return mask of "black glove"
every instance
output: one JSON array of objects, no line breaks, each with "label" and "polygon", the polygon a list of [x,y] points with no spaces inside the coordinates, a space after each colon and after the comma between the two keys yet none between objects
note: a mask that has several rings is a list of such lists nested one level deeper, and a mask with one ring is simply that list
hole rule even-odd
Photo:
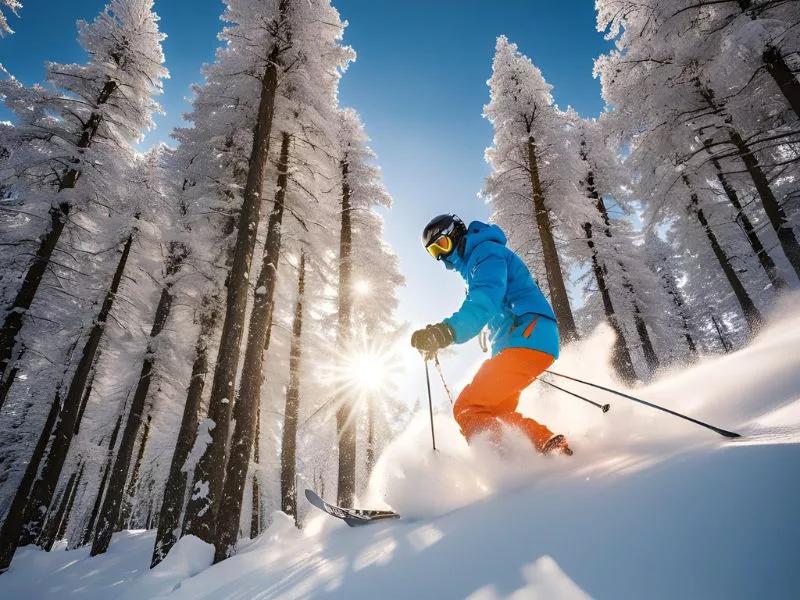
[{"label": "black glove", "polygon": [[411,339],[411,344],[413,347],[427,355],[434,354],[439,350],[448,346],[454,342],[454,332],[448,324],[443,322],[433,325],[429,325],[423,329],[418,330],[413,333]]}]

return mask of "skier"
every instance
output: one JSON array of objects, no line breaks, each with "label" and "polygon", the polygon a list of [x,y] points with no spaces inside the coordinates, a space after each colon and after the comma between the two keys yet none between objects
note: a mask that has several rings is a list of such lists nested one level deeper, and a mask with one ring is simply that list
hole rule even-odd
[{"label": "skier", "polygon": [[473,338],[488,324],[493,356],[483,363],[471,383],[464,388],[454,405],[454,416],[468,442],[481,432],[489,432],[495,442],[499,441],[501,423],[518,428],[524,432],[539,452],[572,454],[565,436],[553,434],[546,426],[516,412],[521,392],[552,364],[559,354],[559,336],[554,312],[521,259],[506,246],[507,238],[498,226],[475,221],[467,227],[455,214],[436,216],[424,229],[422,239],[424,246],[432,257],[443,262],[447,269],[458,271],[468,285],[466,297],[459,310],[441,322],[416,331],[412,334],[411,345],[428,357],[453,343],[463,343]]}]

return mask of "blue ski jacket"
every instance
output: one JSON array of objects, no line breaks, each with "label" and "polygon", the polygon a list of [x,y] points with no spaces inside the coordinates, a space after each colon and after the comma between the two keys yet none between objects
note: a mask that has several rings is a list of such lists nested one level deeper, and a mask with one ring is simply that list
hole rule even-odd
[{"label": "blue ski jacket", "polygon": [[498,226],[475,221],[470,224],[458,248],[443,260],[447,268],[459,272],[467,284],[467,295],[460,309],[444,320],[453,330],[456,343],[463,343],[475,337],[487,324],[493,356],[510,347],[529,348],[545,352],[557,358],[559,354],[559,334],[554,312],[521,259],[506,246],[507,238]]}]

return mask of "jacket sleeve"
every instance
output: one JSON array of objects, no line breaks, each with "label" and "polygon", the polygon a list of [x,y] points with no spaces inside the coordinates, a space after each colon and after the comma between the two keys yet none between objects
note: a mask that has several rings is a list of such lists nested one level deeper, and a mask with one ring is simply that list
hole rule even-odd
[{"label": "jacket sleeve", "polygon": [[504,256],[495,249],[493,244],[482,244],[474,250],[471,260],[474,264],[470,266],[467,296],[458,311],[444,320],[453,330],[455,343],[463,343],[475,337],[493,316],[502,310],[502,302],[507,288],[507,263]]}]

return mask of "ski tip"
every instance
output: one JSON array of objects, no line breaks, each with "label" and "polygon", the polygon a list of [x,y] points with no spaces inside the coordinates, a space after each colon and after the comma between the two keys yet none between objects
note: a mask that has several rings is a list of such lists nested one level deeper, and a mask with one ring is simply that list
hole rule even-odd
[{"label": "ski tip", "polygon": [[728,438],[734,439],[743,437],[742,435],[734,432],[723,430],[718,430],[719,433],[724,436]]}]

